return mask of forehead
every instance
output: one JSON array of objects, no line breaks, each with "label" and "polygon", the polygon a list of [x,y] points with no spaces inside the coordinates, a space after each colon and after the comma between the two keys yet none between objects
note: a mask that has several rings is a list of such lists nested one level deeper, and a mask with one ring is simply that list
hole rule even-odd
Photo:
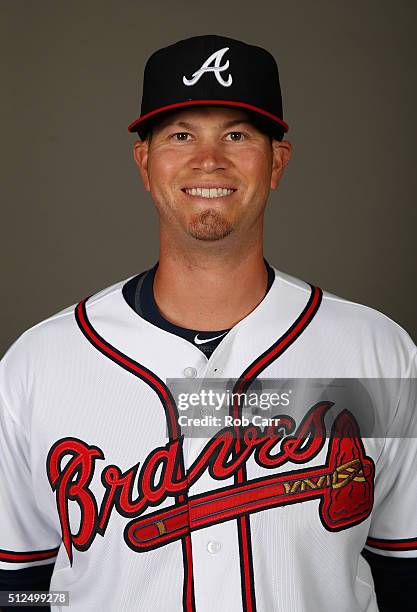
[{"label": "forehead", "polygon": [[249,114],[242,110],[227,108],[212,106],[200,106],[198,107],[184,109],[170,113],[159,121],[155,127],[161,129],[169,125],[179,123],[188,124],[196,127],[211,126],[225,127],[228,124],[240,122],[251,122]]}]

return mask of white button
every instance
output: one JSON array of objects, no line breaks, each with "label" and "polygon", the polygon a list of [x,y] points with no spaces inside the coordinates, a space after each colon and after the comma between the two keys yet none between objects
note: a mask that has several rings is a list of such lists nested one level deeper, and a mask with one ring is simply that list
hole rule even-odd
[{"label": "white button", "polygon": [[220,551],[221,547],[221,546],[220,542],[215,541],[213,540],[214,541],[209,541],[207,544],[207,549],[210,554],[215,554]]},{"label": "white button", "polygon": [[188,378],[192,378],[196,377],[197,373],[197,372],[196,368],[189,366],[191,367],[186,367],[183,371],[183,373],[184,377]]}]

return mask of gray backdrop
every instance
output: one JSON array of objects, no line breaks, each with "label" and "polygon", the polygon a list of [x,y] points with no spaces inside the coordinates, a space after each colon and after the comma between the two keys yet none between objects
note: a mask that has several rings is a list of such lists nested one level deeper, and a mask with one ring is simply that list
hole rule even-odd
[{"label": "gray backdrop", "polygon": [[403,0],[239,1],[102,1],[2,0],[0,34],[2,72],[1,119],[2,220],[1,246],[2,278],[0,347],[2,351],[24,330],[49,315],[106,286],[151,266],[158,256],[157,224],[152,202],[142,188],[132,156],[133,137],[126,126],[138,116],[143,67],[148,55],[157,48],[192,35],[219,33],[264,46],[273,53],[279,64],[284,100],[284,116],[290,127],[289,137],[295,153],[280,188],[271,195],[266,226],[265,255],[273,265],[339,295],[366,304],[386,313],[417,339],[415,258],[416,196],[416,2]]}]

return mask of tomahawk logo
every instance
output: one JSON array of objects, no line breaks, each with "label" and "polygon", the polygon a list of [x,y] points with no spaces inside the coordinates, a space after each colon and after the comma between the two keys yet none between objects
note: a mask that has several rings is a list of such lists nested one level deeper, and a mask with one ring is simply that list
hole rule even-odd
[{"label": "tomahawk logo", "polygon": [[205,72],[213,72],[219,84],[225,87],[229,87],[232,83],[233,79],[231,74],[228,75],[227,81],[222,77],[221,73],[229,68],[229,59],[222,65],[220,65],[224,54],[230,49],[227,47],[219,50],[210,55],[200,68],[194,73],[190,79],[188,79],[183,75],[183,83],[188,86],[195,85]]}]

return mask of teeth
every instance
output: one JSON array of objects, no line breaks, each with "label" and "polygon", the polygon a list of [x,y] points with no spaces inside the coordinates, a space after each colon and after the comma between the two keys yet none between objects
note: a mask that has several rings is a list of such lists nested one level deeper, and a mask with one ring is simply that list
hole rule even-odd
[{"label": "teeth", "polygon": [[217,188],[194,188],[190,189],[185,189],[186,193],[193,196],[198,196],[208,198],[212,198],[221,197],[229,195],[234,191],[233,189]]}]

